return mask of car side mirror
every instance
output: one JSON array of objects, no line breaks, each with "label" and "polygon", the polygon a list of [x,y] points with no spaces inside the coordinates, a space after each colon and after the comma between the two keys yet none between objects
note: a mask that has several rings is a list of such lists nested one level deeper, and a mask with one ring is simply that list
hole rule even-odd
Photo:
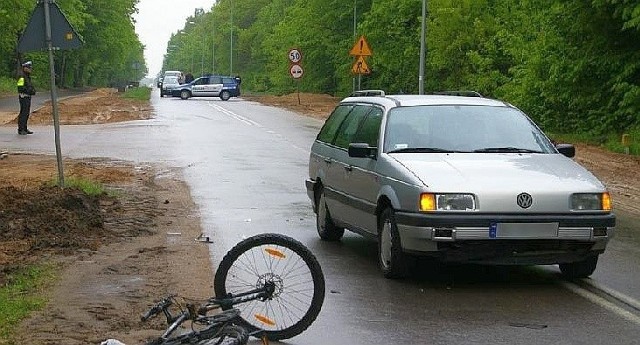
[{"label": "car side mirror", "polygon": [[350,143],[348,149],[348,153],[350,157],[361,158],[367,158],[376,159],[377,147],[372,147],[368,145],[370,144],[364,143]]},{"label": "car side mirror", "polygon": [[569,144],[557,144],[555,148],[559,151],[558,152],[569,158],[573,158],[575,155],[575,148],[573,145]]}]

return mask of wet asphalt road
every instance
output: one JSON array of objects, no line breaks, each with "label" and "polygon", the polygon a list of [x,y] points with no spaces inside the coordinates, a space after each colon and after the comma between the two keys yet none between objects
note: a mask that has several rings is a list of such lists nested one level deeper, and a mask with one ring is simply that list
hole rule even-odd
[{"label": "wet asphalt road", "polygon": [[[243,237],[262,232],[285,233],[300,240],[316,254],[323,268],[327,283],[327,293],[324,306],[317,321],[303,334],[284,343],[293,344],[640,344],[640,232],[637,221],[626,215],[619,215],[618,235],[603,256],[590,284],[565,282],[559,279],[557,267],[495,268],[466,265],[447,266],[424,262],[421,271],[408,281],[385,280],[378,271],[376,261],[376,244],[348,233],[340,243],[326,243],[319,240],[315,232],[315,219],[304,187],[309,148],[323,122],[236,98],[224,103],[218,99],[191,99],[187,101],[171,98],[160,98],[157,91],[151,96],[157,117],[151,120],[96,126],[62,126],[62,152],[67,157],[107,157],[181,168],[200,211],[204,231],[214,242],[211,246],[211,259],[215,266],[227,250]],[[33,127],[34,136],[17,136],[13,127],[0,127],[0,148],[23,152],[55,153],[53,129],[49,127]],[[618,299],[602,294],[603,289]]]}]

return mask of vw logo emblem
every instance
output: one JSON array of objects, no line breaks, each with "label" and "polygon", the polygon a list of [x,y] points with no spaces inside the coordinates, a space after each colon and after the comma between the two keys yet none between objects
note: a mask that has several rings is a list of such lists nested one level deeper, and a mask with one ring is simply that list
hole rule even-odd
[{"label": "vw logo emblem", "polygon": [[520,207],[525,209],[530,207],[533,203],[533,199],[531,195],[527,193],[522,193],[517,196],[517,203]]}]

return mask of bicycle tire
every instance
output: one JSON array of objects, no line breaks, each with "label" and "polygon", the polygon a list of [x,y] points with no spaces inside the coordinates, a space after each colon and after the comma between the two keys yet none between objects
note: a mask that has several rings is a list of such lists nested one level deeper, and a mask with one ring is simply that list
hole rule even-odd
[{"label": "bicycle tire", "polygon": [[229,324],[221,327],[218,325],[211,326],[201,331],[192,331],[167,339],[158,338],[146,343],[148,345],[182,345],[186,344],[201,345],[246,345],[249,338],[249,332],[244,328],[237,325]]},{"label": "bicycle tire", "polygon": [[[241,311],[238,323],[251,333],[262,330],[268,339],[276,341],[293,337],[303,332],[315,321],[323,304],[325,292],[325,281],[320,264],[310,250],[298,241],[286,235],[271,233],[266,233],[250,237],[240,242],[227,252],[219,265],[214,278],[214,290],[219,299],[231,292],[231,294],[243,292],[256,288],[268,279],[276,283],[277,290],[272,299],[264,301],[257,300],[233,306]],[[312,291],[299,288],[303,284],[312,284]]]}]

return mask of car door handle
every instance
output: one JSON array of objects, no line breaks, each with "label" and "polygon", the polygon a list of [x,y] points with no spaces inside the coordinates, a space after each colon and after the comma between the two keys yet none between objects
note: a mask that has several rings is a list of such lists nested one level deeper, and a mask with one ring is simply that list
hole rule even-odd
[{"label": "car door handle", "polygon": [[344,168],[347,172],[351,172],[353,170],[353,166],[349,165],[350,166],[345,166]]},{"label": "car door handle", "polygon": [[330,158],[326,158],[324,159],[325,163],[330,164],[332,163],[332,160]]}]

